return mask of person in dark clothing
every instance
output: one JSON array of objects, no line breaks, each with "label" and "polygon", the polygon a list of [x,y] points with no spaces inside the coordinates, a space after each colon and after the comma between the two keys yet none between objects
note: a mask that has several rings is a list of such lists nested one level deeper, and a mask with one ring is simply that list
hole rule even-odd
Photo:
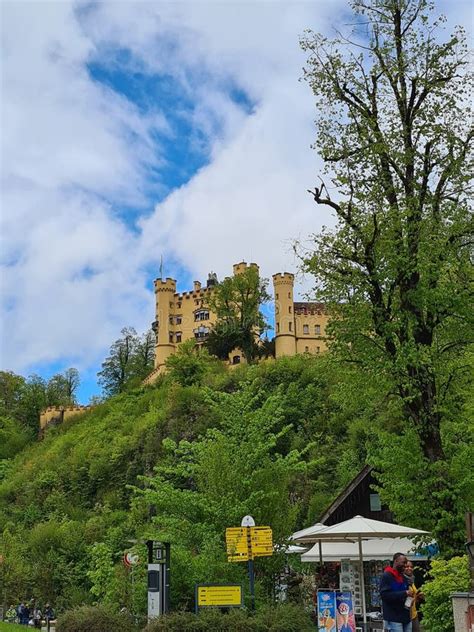
[{"label": "person in dark clothing", "polygon": [[386,567],[382,576],[380,584],[380,592],[381,598],[385,632],[412,632],[412,627],[410,609],[413,601],[412,590],[404,574],[407,559],[405,555],[401,553],[396,553],[393,558],[392,566]]}]

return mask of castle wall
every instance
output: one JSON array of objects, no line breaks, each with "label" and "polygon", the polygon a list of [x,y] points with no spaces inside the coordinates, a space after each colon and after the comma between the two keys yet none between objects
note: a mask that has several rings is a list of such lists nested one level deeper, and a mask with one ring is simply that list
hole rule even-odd
[{"label": "castle wall", "polygon": [[323,304],[313,303],[298,303],[294,303],[296,342],[296,353],[307,353],[316,354],[325,352],[328,348],[327,341],[327,327],[329,318]]},{"label": "castle wall", "polygon": [[76,405],[78,406],[58,407],[49,407],[40,413],[40,430],[42,431],[50,424],[58,424],[80,414],[86,412],[92,408],[92,406],[84,406]]}]

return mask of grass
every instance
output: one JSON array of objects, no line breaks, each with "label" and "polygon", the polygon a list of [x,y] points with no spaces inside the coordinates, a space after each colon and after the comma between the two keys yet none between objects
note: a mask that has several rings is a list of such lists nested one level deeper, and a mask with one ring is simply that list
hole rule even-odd
[{"label": "grass", "polygon": [[25,630],[33,630],[33,628],[28,628],[27,626],[15,624],[10,623],[0,622],[0,632],[25,632]]}]

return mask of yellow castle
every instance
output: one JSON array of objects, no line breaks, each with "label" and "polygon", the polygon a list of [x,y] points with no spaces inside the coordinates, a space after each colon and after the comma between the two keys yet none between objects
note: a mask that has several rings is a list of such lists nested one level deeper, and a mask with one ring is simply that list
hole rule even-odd
[{"label": "yellow castle", "polygon": [[[178,293],[176,280],[171,278],[157,278],[154,282],[156,300],[155,307],[155,320],[152,325],[156,335],[154,370],[143,382],[150,385],[164,369],[166,358],[175,353],[180,344],[191,339],[203,344],[217,317],[208,306],[208,298],[218,283],[217,275],[210,272],[205,287],[198,281],[194,281],[192,290]],[[307,353],[318,354],[327,350],[327,336],[326,331],[328,316],[322,303],[294,302],[294,275],[288,272],[273,274],[275,329],[275,358]],[[47,426],[58,424],[72,417],[90,410],[93,406],[71,406],[69,407],[51,407],[43,411],[40,416],[40,435],[42,437]],[[233,265],[233,276],[240,274],[250,267],[259,269],[256,263],[248,264],[244,261]],[[236,349],[229,354],[229,365],[235,365],[245,361],[240,350]]]},{"label": "yellow castle", "polygon": [[[199,344],[205,341],[210,330],[216,321],[216,316],[208,306],[208,298],[218,283],[217,275],[210,272],[205,287],[198,281],[194,281],[192,290],[178,293],[176,280],[171,278],[157,278],[154,283],[156,302],[156,317],[152,326],[156,334],[155,369],[145,382],[152,382],[163,369],[166,359],[175,352],[180,344],[194,338]],[[317,354],[327,349],[326,327],[329,320],[322,303],[294,302],[294,275],[286,272],[273,275],[273,280],[275,303],[275,357],[305,353]],[[257,263],[247,263],[243,261],[233,265],[233,275],[242,274],[249,266],[258,269]],[[238,364],[244,359],[239,349],[229,354],[229,364]]]}]

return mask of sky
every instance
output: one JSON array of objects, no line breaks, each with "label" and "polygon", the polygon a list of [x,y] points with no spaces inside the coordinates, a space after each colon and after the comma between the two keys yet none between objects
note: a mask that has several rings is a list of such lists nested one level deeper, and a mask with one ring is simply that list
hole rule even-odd
[{"label": "sky", "polygon": [[[1,81],[1,238],[0,249],[1,329],[0,368],[26,375],[37,373],[46,378],[74,365],[81,373],[80,402],[100,392],[95,376],[111,345],[126,325],[144,332],[154,319],[153,283],[163,262],[163,274],[178,279],[178,290],[189,289],[194,279],[204,282],[211,270],[221,278],[231,273],[233,262],[257,261],[265,278],[282,271],[298,272],[291,244],[334,223],[329,211],[315,206],[307,191],[316,181],[322,165],[311,145],[315,140],[314,101],[309,87],[301,79],[305,58],[298,41],[307,28],[330,35],[350,21],[346,0],[284,0],[113,2],[26,2],[17,0],[1,2],[2,52]],[[452,24],[472,25],[472,9],[466,0],[438,4]],[[310,288],[310,280],[297,277],[301,290]]]}]

